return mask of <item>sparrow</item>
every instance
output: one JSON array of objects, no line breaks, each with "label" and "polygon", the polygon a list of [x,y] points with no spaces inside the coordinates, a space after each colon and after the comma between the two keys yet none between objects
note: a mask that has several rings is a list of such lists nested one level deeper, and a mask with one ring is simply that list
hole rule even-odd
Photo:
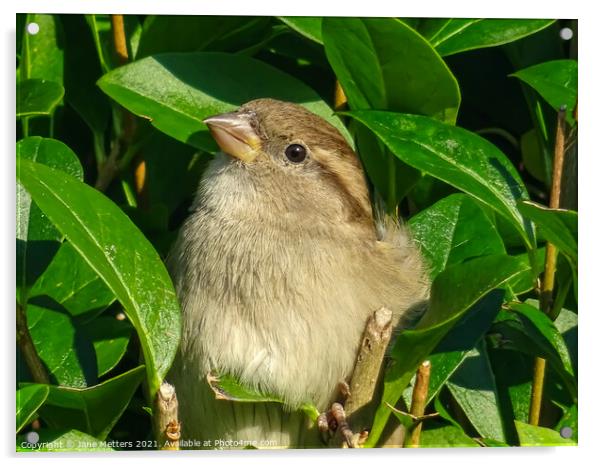
[{"label": "sparrow", "polygon": [[[271,99],[257,99],[243,105],[233,112],[217,115],[204,120],[221,151],[212,159],[200,182],[193,204],[167,261],[181,305],[183,326],[180,347],[168,379],[175,386],[179,402],[182,439],[204,448],[258,447],[273,448],[319,446],[320,440],[312,423],[298,408],[308,402],[323,412],[338,397],[339,385],[351,376],[367,318],[383,305],[393,312],[393,324],[399,324],[413,310],[423,308],[429,292],[429,283],[421,255],[404,226],[373,213],[367,182],[360,160],[338,130],[322,118],[299,105]],[[217,399],[207,380],[208,374],[229,374],[245,386],[277,397],[285,403],[244,403]]]}]

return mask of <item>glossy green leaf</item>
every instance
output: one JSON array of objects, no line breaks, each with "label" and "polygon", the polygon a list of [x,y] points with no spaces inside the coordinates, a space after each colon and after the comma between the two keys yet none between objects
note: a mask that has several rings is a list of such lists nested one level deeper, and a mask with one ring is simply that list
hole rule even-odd
[{"label": "glossy green leaf", "polygon": [[465,433],[458,427],[451,425],[438,427],[422,430],[420,438],[420,448],[427,448],[474,447],[479,447],[479,444]]},{"label": "glossy green leaf", "polygon": [[540,446],[575,446],[576,442],[569,438],[569,439],[562,438],[559,433],[554,430],[544,427],[536,426],[518,421],[514,421],[517,429],[521,446]]},{"label": "glossy green leaf", "polygon": [[50,116],[54,111],[57,105],[61,102],[64,95],[64,88],[59,84],[55,82],[42,79],[28,79],[17,83],[17,89],[16,114],[17,118],[36,116]]},{"label": "glossy green leaf", "polygon": [[470,197],[464,194],[453,194],[438,202],[411,218],[409,224],[413,239],[420,246],[420,250],[430,266],[431,278],[435,277],[448,266],[479,256],[505,253],[504,245],[494,225],[475,201]]},{"label": "glossy green leaf", "polygon": [[573,399],[576,399],[577,389],[571,360],[565,342],[549,317],[533,306],[525,303],[511,303],[511,311],[502,311],[491,330],[494,346],[503,348],[514,349],[529,355],[545,358],[560,377]]},{"label": "glossy green leaf", "polygon": [[65,48],[65,100],[82,118],[94,134],[96,150],[104,152],[104,133],[108,125],[111,112],[108,98],[96,87],[96,82],[102,74],[101,68],[92,34],[85,18],[81,15],[62,15],[61,19],[64,26],[65,36],[68,43],[77,43],[77,46]]},{"label": "glossy green leaf", "polygon": [[522,199],[528,199],[528,194],[522,181],[514,166],[497,147],[480,137],[466,130],[441,123],[426,117],[388,112],[363,110],[344,113],[363,123],[382,140],[396,156],[411,166],[442,180],[476,198],[504,216],[517,230],[527,245],[532,246],[534,242],[532,226],[529,221],[524,219],[518,209],[517,202]]},{"label": "glossy green leaf", "polygon": [[323,44],[322,33],[322,17],[305,17],[295,16],[293,17],[279,17],[280,20],[292,29],[307,38],[319,44]]},{"label": "glossy green leaf", "polygon": [[239,51],[261,41],[268,30],[269,17],[237,16],[200,16],[148,15],[143,23],[137,59],[161,53],[172,52],[221,51]]},{"label": "glossy green leaf", "polygon": [[536,307],[538,301],[532,300],[528,300],[524,303],[510,303],[510,308],[521,317],[524,324],[528,321],[539,333],[555,351],[567,373],[574,375],[570,355],[563,338],[561,334],[555,326],[553,321]]},{"label": "glossy green leaf", "polygon": [[[321,27],[326,55],[344,91],[351,110],[376,109],[428,115],[451,123],[455,122],[460,101],[460,95],[457,82],[441,58],[423,38],[403,22],[394,18],[325,18]],[[369,177],[386,203],[388,212],[393,212],[400,201],[418,180],[420,173],[392,155],[389,150],[368,131],[360,126],[355,132],[360,155]]]},{"label": "glossy green leaf", "polygon": [[554,60],[535,65],[518,71],[510,75],[517,78],[526,83],[534,89],[551,105],[554,110],[558,110],[563,105],[567,105],[567,120],[570,124],[574,124],[573,112],[577,102],[577,60]]},{"label": "glossy green leaf", "polygon": [[324,18],[322,28],[325,50],[329,61],[345,91],[351,109],[356,110],[372,108],[382,110],[388,109],[406,113],[413,113],[431,116],[453,123],[456,117],[460,101],[458,84],[446,65],[426,40],[401,21],[393,18]]},{"label": "glossy green leaf", "polygon": [[144,377],[144,366],[140,366],[93,387],[83,389],[49,386],[49,396],[40,411],[41,416],[51,429],[76,429],[99,439],[104,440],[126,408],[135,391]]},{"label": "glossy green leaf", "polygon": [[[431,371],[427,399],[427,404],[435,398],[448,380],[468,356],[478,341],[490,327],[501,307],[503,296],[501,289],[488,294],[486,298],[474,305],[458,323],[454,326],[433,351],[429,357],[431,364]],[[415,381],[415,376],[404,392],[403,397],[407,407],[411,405],[412,393]]]},{"label": "glossy green leaf", "polygon": [[148,241],[119,208],[98,191],[60,172],[38,164],[23,160],[18,160],[18,179],[48,217],[67,238],[73,246],[103,280],[124,307],[126,314],[136,329],[143,350],[151,396],[156,392],[172,362],[179,342],[180,328],[180,312],[174,289],[163,262]]},{"label": "glossy green leaf", "polygon": [[46,367],[51,376],[59,385],[82,388],[97,383],[97,371],[96,358],[91,341],[81,332],[79,326],[65,309],[51,299],[44,296],[30,299],[26,308],[27,322],[30,334],[38,355]]},{"label": "glossy green leaf", "polygon": [[375,446],[391,412],[387,405],[395,406],[420,363],[425,360],[437,345],[462,317],[475,305],[483,304],[487,299],[486,294],[499,287],[524,269],[524,265],[514,258],[502,254],[477,258],[448,268],[438,276],[433,283],[429,308],[415,329],[402,332],[397,338],[391,354],[395,362],[385,374],[384,390],[381,404],[378,408],[370,435],[367,441],[367,446]]},{"label": "glossy green leaf", "polygon": [[301,104],[311,111],[323,117],[347,136],[347,131],[326,103],[310,88],[296,79],[262,62],[245,56],[215,52],[156,55],[116,69],[102,77],[98,83],[102,90],[119,103],[138,115],[149,119],[156,128],[174,138],[205,150],[214,152],[218,149],[202,120],[209,116],[234,110],[240,105],[256,98],[269,97]]},{"label": "glossy green leaf", "polygon": [[552,243],[570,260],[573,266],[576,266],[578,258],[578,245],[577,241],[578,229],[578,216],[577,212],[563,209],[551,209],[534,202],[525,201],[518,203],[518,208],[524,216],[532,220],[543,238]]},{"label": "glossy green leaf", "polygon": [[[256,390],[242,384],[232,376],[228,375],[221,375],[217,376],[211,376],[208,380],[210,386],[218,400],[227,400],[237,402],[249,402],[253,403],[260,402],[265,402],[284,403],[283,399],[274,395],[265,393],[261,393]],[[318,410],[313,404],[308,402],[302,405],[299,409],[304,412],[311,419],[315,421],[319,414]]]},{"label": "glossy green leaf", "polygon": [[109,452],[115,450],[109,446],[109,444],[83,432],[73,429],[63,429],[59,430],[51,429],[42,429],[36,432],[40,435],[37,443],[30,443],[25,435],[17,437],[17,452],[30,452],[34,451],[45,452]]},{"label": "glossy green leaf", "polygon": [[99,377],[103,376],[117,365],[126,352],[132,331],[132,326],[126,321],[122,321],[110,316],[101,316],[80,326],[86,337],[92,342],[96,356],[97,368]]},{"label": "glossy green leaf", "polygon": [[504,442],[506,441],[501,413],[499,407],[499,399],[495,379],[485,346],[482,341],[467,356],[467,357],[446,384],[455,400],[476,430],[481,436]]},{"label": "glossy green leaf", "polygon": [[73,316],[78,316],[91,312],[95,314],[105,309],[115,300],[115,296],[90,266],[82,258],[69,242],[65,242],[60,247],[48,267],[36,281],[28,293],[29,297],[48,296],[63,307]]},{"label": "glossy green leaf", "polygon": [[112,37],[111,24],[109,15],[90,14],[85,15],[85,19],[91,31],[99,62],[104,74],[109,71],[114,67],[114,55],[111,54],[112,42]]},{"label": "glossy green leaf", "polygon": [[538,19],[444,19],[434,18],[421,21],[418,29],[431,43],[442,56],[446,56],[465,51],[470,50],[501,45],[518,40],[541,30],[552,24],[555,20]]},{"label": "glossy green leaf", "polygon": [[[57,231],[45,214],[40,209],[21,185],[17,184],[16,226],[17,288],[17,299],[21,304],[25,304],[25,292],[46,268],[59,247],[59,242],[62,238],[62,234]],[[16,160],[25,159],[37,162],[62,171],[81,180],[83,176],[83,170],[77,157],[68,146],[57,140],[35,136],[23,139],[16,144]]]},{"label": "glossy green leaf", "polygon": [[535,128],[532,128],[521,136],[520,141],[521,154],[526,170],[535,178],[539,181],[544,182],[548,181],[546,153],[542,146]]},{"label": "glossy green leaf", "polygon": [[47,386],[45,385],[32,384],[18,389],[16,393],[16,431],[17,433],[32,421],[37,411],[47,398],[49,390]]},{"label": "glossy green leaf", "polygon": [[535,263],[534,270],[532,269],[531,258],[529,257],[529,253],[525,253],[514,256],[520,259],[525,265],[529,266],[529,269],[513,278],[508,284],[514,297],[528,292],[532,290],[536,283],[534,277],[538,277],[543,272],[545,261],[545,247],[540,247],[533,254]]},{"label": "glossy green leaf", "polygon": [[[490,344],[487,348],[496,383],[499,400],[499,408],[502,414],[506,436],[508,443],[517,444],[518,440],[514,423],[515,419],[524,422],[528,422],[533,374],[533,357],[514,350],[497,348]],[[488,341],[498,336],[489,334]]]},{"label": "glossy green leaf", "polygon": [[571,364],[576,374],[578,370],[578,317],[576,313],[566,309],[561,309],[558,314],[558,315],[554,321],[554,325],[561,334],[570,356]]},{"label": "glossy green leaf", "polygon": [[[61,21],[57,15],[43,14],[27,14],[24,24],[24,30],[17,32],[23,35],[21,66],[19,70],[21,80],[30,79],[41,79],[54,82],[63,85],[64,61],[64,35]],[[30,34],[26,28],[30,23],[36,23],[39,27],[38,33],[34,35]]]}]

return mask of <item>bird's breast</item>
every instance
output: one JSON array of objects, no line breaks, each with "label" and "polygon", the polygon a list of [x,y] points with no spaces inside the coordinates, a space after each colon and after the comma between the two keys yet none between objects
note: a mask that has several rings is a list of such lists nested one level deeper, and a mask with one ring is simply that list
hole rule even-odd
[{"label": "bird's breast", "polygon": [[184,227],[174,253],[178,266],[172,268],[184,315],[182,351],[188,361],[202,371],[226,371],[263,390],[282,396],[292,405],[309,401],[324,406],[330,401],[338,383],[350,375],[366,318],[374,307],[362,282],[362,270],[367,264],[358,258],[357,246],[310,235],[306,237],[292,232],[288,236],[263,224],[238,225],[230,219],[217,219],[211,212],[196,212]]}]

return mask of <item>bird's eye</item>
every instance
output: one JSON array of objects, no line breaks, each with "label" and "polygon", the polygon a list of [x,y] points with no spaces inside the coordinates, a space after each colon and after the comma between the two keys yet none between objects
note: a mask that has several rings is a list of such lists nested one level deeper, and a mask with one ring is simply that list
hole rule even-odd
[{"label": "bird's eye", "polygon": [[299,144],[290,144],[285,150],[285,154],[289,161],[296,163],[300,163],[304,161],[307,156],[307,151],[305,147]]}]

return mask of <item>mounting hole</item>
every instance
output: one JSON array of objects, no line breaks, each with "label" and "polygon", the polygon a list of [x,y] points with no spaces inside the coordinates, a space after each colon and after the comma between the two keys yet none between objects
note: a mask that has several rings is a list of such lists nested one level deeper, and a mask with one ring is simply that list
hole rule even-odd
[{"label": "mounting hole", "polygon": [[565,426],[560,429],[560,433],[561,437],[566,438],[571,438],[573,434],[573,430],[571,427]]},{"label": "mounting hole", "polygon": [[561,39],[566,40],[570,40],[573,36],[573,30],[567,27],[563,27],[559,32]]},{"label": "mounting hole", "polygon": [[39,32],[40,28],[40,27],[37,23],[33,22],[32,22],[28,24],[26,28],[27,32],[31,35],[35,35]]}]

